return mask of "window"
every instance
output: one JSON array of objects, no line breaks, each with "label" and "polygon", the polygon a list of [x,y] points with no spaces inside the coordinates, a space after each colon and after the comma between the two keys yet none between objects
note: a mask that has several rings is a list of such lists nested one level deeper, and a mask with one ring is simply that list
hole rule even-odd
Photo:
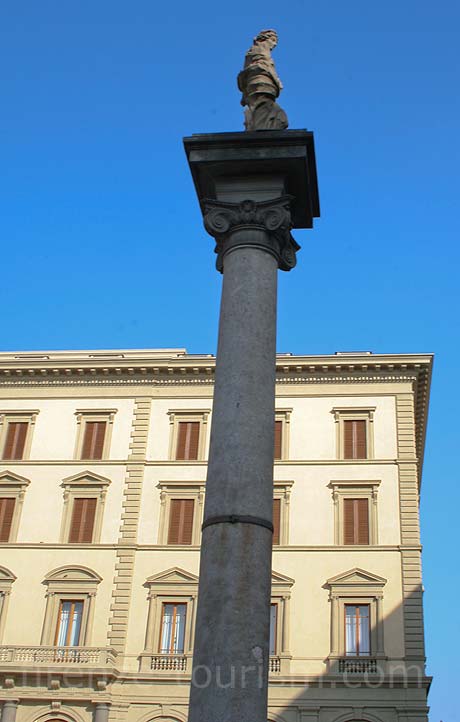
[{"label": "window", "polygon": [[344,515],[344,545],[365,545],[369,544],[369,503],[368,499],[360,499],[346,498],[343,503],[344,507],[343,511]]},{"label": "window", "polygon": [[379,480],[370,481],[364,480],[341,480],[339,481],[331,481],[329,485],[332,489],[334,505],[334,543],[340,545],[374,545],[378,543],[378,520],[377,493],[380,484]]},{"label": "window", "polygon": [[16,578],[9,570],[4,567],[0,566],[0,643],[1,641],[6,618],[7,608],[11,592],[12,586]]},{"label": "window", "polygon": [[271,656],[275,655],[277,651],[276,639],[277,633],[277,618],[278,604],[271,604],[270,609],[270,630],[269,653]]},{"label": "window", "polygon": [[35,423],[36,417],[39,412],[36,410],[32,411],[17,411],[13,412],[7,411],[0,412],[0,444],[1,458],[4,460],[18,461],[30,458],[29,457],[32,435],[32,429]]},{"label": "window", "polygon": [[185,645],[185,635],[186,613],[187,605],[183,603],[163,603],[159,653],[164,654],[183,654]]},{"label": "window", "polygon": [[97,499],[93,498],[85,498],[75,497],[73,503],[72,515],[69,536],[69,543],[91,543],[93,540],[93,536]]},{"label": "window", "polygon": [[4,543],[9,541],[10,537],[16,501],[14,498],[0,497],[0,543]]},{"label": "window", "polygon": [[30,482],[24,478],[11,472],[6,471],[0,474],[0,543],[16,542],[17,538],[20,518],[24,499],[25,491]]},{"label": "window", "polygon": [[273,545],[280,545],[280,525],[281,501],[280,497],[273,500],[273,525],[274,529],[273,536]]},{"label": "window", "polygon": [[141,671],[168,672],[191,672],[194,627],[198,589],[198,577],[178,567],[175,567],[148,578],[145,585],[149,588],[149,604],[145,645],[145,649],[141,656]]},{"label": "window", "polygon": [[275,413],[275,432],[274,455],[275,461],[288,458],[289,433],[290,415],[293,409],[277,409]]},{"label": "window", "polygon": [[61,485],[64,490],[64,505],[60,538],[61,543],[84,544],[99,543],[102,529],[103,513],[107,491],[111,480],[91,472],[87,471],[64,479]]},{"label": "window", "polygon": [[196,502],[192,499],[172,499],[170,503],[170,512],[168,536],[168,544],[177,545],[183,544],[188,545],[192,544],[193,530],[194,506]]},{"label": "window", "polygon": [[47,587],[47,602],[41,640],[41,645],[68,646],[90,646],[91,630],[94,612],[94,599],[101,577],[91,570],[82,566],[57,568],[47,576],[44,581]]},{"label": "window", "polygon": [[165,545],[199,545],[201,536],[201,526],[203,514],[204,494],[204,482],[188,481],[169,481],[159,483],[160,495],[160,513],[158,539],[158,544]]},{"label": "window", "polygon": [[345,651],[347,656],[369,656],[371,652],[370,645],[370,618],[369,605],[347,605],[345,607]]},{"label": "window", "polygon": [[375,407],[362,409],[357,409],[345,407],[331,409],[335,419],[337,431],[337,455],[339,459],[350,460],[361,460],[373,458],[373,424]]},{"label": "window", "polygon": [[352,657],[360,657],[372,655],[375,659],[384,657],[383,600],[383,589],[387,580],[361,569],[355,568],[326,581],[330,591],[331,617],[331,651],[329,657],[329,673],[334,673],[348,670],[347,666],[342,665],[341,660]]},{"label": "window", "polygon": [[82,623],[83,607],[83,601],[76,600],[60,601],[59,613],[55,638],[55,646],[78,646],[80,642],[80,636]]},{"label": "window", "polygon": [[88,460],[102,460],[108,458],[114,417],[116,409],[81,409],[76,411],[77,421],[77,438],[75,456],[77,459]]},{"label": "window", "polygon": [[172,410],[168,411],[171,429],[170,440],[170,451],[169,455],[170,459],[181,461],[198,461],[204,459],[205,451],[206,435],[207,423],[210,410]]}]

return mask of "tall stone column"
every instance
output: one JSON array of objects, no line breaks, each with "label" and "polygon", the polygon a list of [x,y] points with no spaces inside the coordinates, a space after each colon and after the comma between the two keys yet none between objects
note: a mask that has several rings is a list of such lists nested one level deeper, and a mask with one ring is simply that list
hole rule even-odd
[{"label": "tall stone column", "polygon": [[17,710],[19,702],[18,700],[7,700],[3,703],[3,707],[1,717],[1,722],[15,722],[16,718]]},{"label": "tall stone column", "polygon": [[[295,265],[298,246],[290,234],[294,215],[298,212],[296,196],[289,193],[286,184],[295,150],[284,148],[288,134],[281,139],[275,132],[194,137],[184,141],[201,203],[206,230],[216,239],[217,269],[223,272],[223,279],[210,446],[202,538],[198,605],[189,716],[189,722],[266,722],[267,714],[272,538],[276,328],[277,269],[289,270]],[[262,142],[266,150],[280,155],[278,170],[271,163],[252,163],[254,151]],[[258,147],[259,159],[265,157]]]}]

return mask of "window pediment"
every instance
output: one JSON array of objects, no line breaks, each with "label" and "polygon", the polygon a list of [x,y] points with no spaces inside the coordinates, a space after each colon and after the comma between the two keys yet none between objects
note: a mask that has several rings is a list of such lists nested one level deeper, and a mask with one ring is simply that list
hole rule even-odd
[{"label": "window pediment", "polygon": [[30,480],[27,479],[10,471],[5,471],[0,473],[0,486],[7,487],[24,489],[30,484]]},{"label": "window pediment", "polygon": [[61,567],[49,573],[45,578],[45,583],[64,584],[72,584],[76,583],[81,584],[97,584],[102,581],[102,577],[92,570],[86,567],[80,566],[74,566],[72,567]]},{"label": "window pediment", "polygon": [[67,488],[80,486],[89,487],[87,486],[96,487],[107,487],[111,482],[111,480],[105,477],[90,471],[84,471],[63,479],[61,486]]},{"label": "window pediment", "polygon": [[0,566],[0,591],[3,589],[4,585],[11,585],[17,578],[11,571],[4,567]]},{"label": "window pediment", "polygon": [[272,590],[277,590],[282,588],[286,588],[290,589],[295,583],[295,580],[287,576],[273,570],[272,571],[271,580],[272,586]]},{"label": "window pediment", "polygon": [[170,569],[151,576],[146,580],[146,584],[150,586],[178,585],[189,584],[198,585],[199,577],[178,567],[174,567]]},{"label": "window pediment", "polygon": [[381,577],[359,568],[355,568],[331,578],[327,581],[327,585],[331,587],[343,587],[368,585],[382,587],[386,584],[387,580]]}]

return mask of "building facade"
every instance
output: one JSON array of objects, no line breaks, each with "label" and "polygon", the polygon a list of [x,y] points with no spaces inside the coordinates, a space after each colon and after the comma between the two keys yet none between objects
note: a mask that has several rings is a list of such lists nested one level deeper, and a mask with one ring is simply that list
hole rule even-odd
[{"label": "building facade", "polygon": [[[214,356],[190,355],[181,349],[0,354],[0,696],[3,722],[186,722],[198,584],[200,540],[213,393]],[[270,657],[269,721],[277,722],[426,722],[429,679],[425,673],[420,534],[418,506],[432,361],[431,355],[338,354],[331,356],[277,356],[274,522]]]}]

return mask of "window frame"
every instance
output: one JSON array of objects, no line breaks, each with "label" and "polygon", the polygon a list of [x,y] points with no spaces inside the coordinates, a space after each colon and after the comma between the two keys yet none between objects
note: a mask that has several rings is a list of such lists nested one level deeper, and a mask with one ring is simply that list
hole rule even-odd
[{"label": "window frame", "polygon": [[45,577],[44,582],[47,588],[46,595],[46,606],[40,645],[57,647],[55,643],[61,602],[70,601],[81,601],[83,605],[82,619],[80,633],[79,647],[89,646],[92,630],[94,615],[94,599],[96,595],[98,584],[103,580],[100,576],[89,568],[77,565],[73,565],[56,569]]},{"label": "window frame", "polygon": [[[371,605],[368,603],[362,604],[345,602],[344,607],[344,619],[343,621],[345,626],[344,633],[344,655],[348,658],[370,658],[373,652],[372,643],[372,624]],[[360,628],[358,624],[355,629],[358,630],[357,639],[355,638],[356,645],[358,648],[357,654],[350,654],[347,650],[347,609],[348,607],[356,608],[365,607],[368,609],[368,613],[367,617],[368,623],[369,649],[368,653],[361,653],[359,649],[360,643],[359,638],[360,634],[359,630]]]},{"label": "window frame", "polygon": [[295,580],[282,574],[273,570],[271,577],[271,598],[270,605],[276,607],[276,624],[274,645],[275,649],[275,654],[270,656],[271,662],[275,662],[275,664],[270,663],[270,671],[285,674],[289,674],[290,661],[292,657],[290,646],[290,609],[291,593]]},{"label": "window frame", "polygon": [[[29,460],[31,448],[33,432],[39,410],[0,410],[0,460],[5,462],[14,463],[14,464]],[[24,446],[23,454],[20,459],[4,459],[4,453],[8,431],[8,425],[11,423],[27,423],[28,425]]]},{"label": "window frame", "polygon": [[[201,542],[201,527],[203,519],[205,488],[205,482],[187,481],[160,481],[157,486],[160,490],[160,513],[157,544],[175,549],[190,548],[194,546],[199,546]],[[192,536],[192,540],[191,544],[183,545],[176,545],[168,544],[168,537],[171,508],[171,500],[189,499],[194,501],[194,510]]]},{"label": "window frame", "polygon": [[[61,484],[64,502],[61,523],[61,527],[59,539],[61,544],[69,544],[73,546],[92,545],[100,543],[102,528],[105,502],[108,488],[112,480],[89,471],[84,471],[63,480]],[[91,542],[70,542],[69,537],[73,513],[74,503],[76,498],[93,498],[97,499],[93,530],[93,538]]]},{"label": "window frame", "polygon": [[[212,409],[170,409],[168,412],[170,428],[169,443],[169,460],[177,462],[179,464],[196,464],[205,460],[207,444],[207,433],[208,419]],[[178,459],[176,457],[179,434],[179,422],[196,422],[200,423],[199,434],[198,452],[197,459],[190,460]]]},{"label": "window frame", "polygon": [[273,499],[280,499],[280,525],[279,544],[273,545],[274,550],[278,548],[289,544],[290,522],[290,500],[292,488],[294,481],[282,480],[284,481],[274,480],[274,486]]},{"label": "window frame", "polygon": [[[60,599],[58,610],[57,622],[56,622],[54,646],[58,647],[59,646],[74,646],[76,647],[84,645],[80,645],[80,641],[82,636],[83,624],[84,603],[84,599],[76,598],[78,599]],[[61,623],[62,617],[63,606],[65,603],[78,604],[82,604],[82,620],[81,618],[79,633],[78,638],[79,644],[73,645],[59,645],[58,642]],[[69,633],[69,629],[67,629],[66,638]]]},{"label": "window frame", "polygon": [[282,422],[281,443],[281,457],[273,459],[275,463],[281,463],[289,458],[290,430],[290,426],[291,414],[293,410],[292,408],[280,408],[275,410],[275,422]]},{"label": "window frame", "polygon": [[[147,579],[144,585],[148,590],[148,610],[145,636],[144,651],[139,655],[140,663],[140,671],[151,671],[150,664],[152,657],[172,657],[179,656],[187,659],[187,671],[191,671],[193,651],[198,590],[198,576],[178,567],[174,567],[154,575]],[[163,604],[186,604],[186,617],[184,637],[184,652],[170,655],[160,652],[163,611]]]},{"label": "window frame", "polygon": [[8,569],[6,567],[0,566],[0,643],[2,642],[4,629],[5,628],[8,606],[13,584],[17,577]]},{"label": "window frame", "polygon": [[2,542],[2,544],[8,544],[15,543],[17,539],[24,500],[26,490],[31,481],[7,470],[0,473],[0,498],[14,498],[15,504],[9,540],[6,542]]},{"label": "window frame", "polygon": [[[77,424],[77,429],[74,455],[74,459],[86,462],[97,463],[108,459],[110,454],[114,417],[118,410],[116,409],[77,409],[75,413]],[[100,459],[83,459],[82,454],[85,435],[85,431],[87,422],[106,422],[106,427],[102,455]]]},{"label": "window frame", "polygon": [[[336,427],[336,458],[349,463],[359,463],[365,461],[374,459],[374,415],[376,407],[335,407],[330,411],[333,414]],[[366,457],[362,459],[345,458],[344,425],[344,421],[366,421]]]},{"label": "window frame", "polygon": [[[355,568],[327,580],[326,585],[329,589],[329,599],[331,607],[331,649],[328,657],[329,663],[329,669],[331,673],[337,672],[339,660],[348,659],[346,660],[381,659],[385,659],[384,642],[384,636],[383,589],[388,580],[361,569]],[[348,604],[358,606],[365,605],[369,606],[370,648],[370,654],[358,656],[347,655],[346,651],[345,616],[345,608]]]},{"label": "window frame", "polygon": [[[343,546],[349,549],[360,547],[367,548],[378,544],[378,491],[381,481],[379,480],[331,480],[329,486],[332,490],[333,501],[334,505],[334,545]],[[363,545],[350,545],[344,543],[344,500],[349,498],[356,499],[368,499],[369,540],[369,544]]]}]

